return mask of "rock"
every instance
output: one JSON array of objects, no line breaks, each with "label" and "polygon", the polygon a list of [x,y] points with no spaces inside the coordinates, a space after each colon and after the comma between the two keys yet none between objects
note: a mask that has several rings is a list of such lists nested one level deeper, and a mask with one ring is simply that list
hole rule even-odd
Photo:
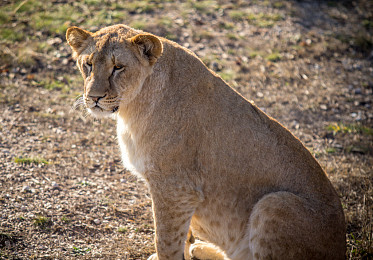
[{"label": "rock", "polygon": [[214,61],[211,65],[213,70],[216,71],[221,71],[222,69],[222,65]]},{"label": "rock", "polygon": [[63,42],[62,41],[60,38],[56,37],[55,38],[51,38],[47,40],[47,44],[52,45],[57,45]]},{"label": "rock", "polygon": [[95,219],[93,220],[94,224],[98,225],[102,223],[101,222],[99,219]]},{"label": "rock", "polygon": [[56,190],[60,190],[61,189],[59,185],[60,184],[55,183],[57,182],[52,182],[51,187],[52,185],[52,189]]},{"label": "rock", "polygon": [[22,192],[26,192],[24,193],[28,192],[31,192],[31,188],[28,186],[24,186],[22,190]]},{"label": "rock", "polygon": [[258,98],[261,98],[265,95],[263,93],[259,91],[259,92],[256,93],[256,94]]},{"label": "rock", "polygon": [[298,130],[300,126],[299,123],[295,120],[293,120],[291,124],[291,127],[294,129]]}]

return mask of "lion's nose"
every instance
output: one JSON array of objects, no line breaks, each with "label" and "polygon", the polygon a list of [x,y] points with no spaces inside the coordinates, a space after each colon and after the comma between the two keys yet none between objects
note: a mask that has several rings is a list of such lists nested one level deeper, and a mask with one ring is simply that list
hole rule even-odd
[{"label": "lion's nose", "polygon": [[106,94],[103,96],[88,96],[91,100],[97,103],[98,101],[106,96]]}]

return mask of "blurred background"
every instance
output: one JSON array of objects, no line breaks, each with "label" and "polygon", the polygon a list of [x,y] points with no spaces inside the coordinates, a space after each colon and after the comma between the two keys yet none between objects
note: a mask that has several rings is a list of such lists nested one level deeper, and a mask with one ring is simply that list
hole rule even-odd
[{"label": "blurred background", "polygon": [[354,1],[242,1],[238,0],[176,1],[125,1],[71,0],[39,1],[35,0],[13,1],[1,0],[0,6],[0,259],[101,259],[146,259],[154,250],[150,199],[144,184],[131,175],[121,164],[115,133],[115,121],[109,119],[95,120],[85,114],[84,109],[71,109],[75,101],[82,93],[83,82],[65,40],[66,28],[76,26],[92,31],[117,23],[123,23],[174,41],[192,50],[213,70],[239,92],[292,131],[305,145],[318,160],[328,174],[342,201],[347,223],[347,259],[373,259],[372,219],[373,191],[373,2],[368,0]]}]

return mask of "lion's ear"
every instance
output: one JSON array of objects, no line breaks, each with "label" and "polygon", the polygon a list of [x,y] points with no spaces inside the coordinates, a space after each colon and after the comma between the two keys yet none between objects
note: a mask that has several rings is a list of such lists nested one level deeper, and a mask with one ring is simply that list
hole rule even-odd
[{"label": "lion's ear", "polygon": [[149,34],[140,34],[131,38],[130,41],[136,46],[137,46],[140,53],[142,57],[146,58],[149,62],[150,65],[153,65],[162,54],[163,50],[163,45],[159,38],[153,35]]},{"label": "lion's ear", "polygon": [[73,27],[68,28],[66,34],[66,38],[68,43],[71,47],[75,55],[79,55],[86,46],[86,41],[91,37],[91,33],[87,31],[77,27],[73,26]]}]

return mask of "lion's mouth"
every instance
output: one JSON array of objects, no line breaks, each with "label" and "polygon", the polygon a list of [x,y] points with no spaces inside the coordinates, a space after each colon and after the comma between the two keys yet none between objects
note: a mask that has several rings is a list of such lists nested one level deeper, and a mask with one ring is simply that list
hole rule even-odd
[{"label": "lion's mouth", "polygon": [[[103,111],[106,110],[97,104],[92,108],[90,109],[100,110],[98,111]],[[119,106],[114,107],[111,111],[111,113],[114,113],[118,111],[119,110]]]}]

